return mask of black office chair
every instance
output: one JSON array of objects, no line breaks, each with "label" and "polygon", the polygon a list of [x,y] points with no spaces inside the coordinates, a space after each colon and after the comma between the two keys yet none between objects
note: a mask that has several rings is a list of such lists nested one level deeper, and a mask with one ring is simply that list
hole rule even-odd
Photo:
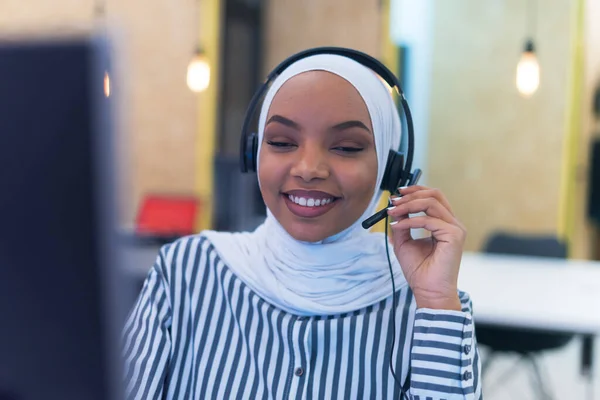
[{"label": "black office chair", "polygon": [[[551,398],[546,390],[540,369],[535,356],[544,351],[561,348],[567,344],[575,336],[567,333],[536,330],[516,329],[504,327],[487,325],[477,325],[476,330],[478,343],[488,348],[489,352],[482,368],[482,374],[486,373],[494,356],[500,353],[515,353],[522,356],[521,360],[526,360],[530,362],[538,385],[538,391],[540,398],[545,399]],[[562,258],[567,258],[567,247],[565,243],[552,236],[538,235],[522,235],[505,232],[498,232],[491,235],[483,249],[484,252],[497,254]]]}]

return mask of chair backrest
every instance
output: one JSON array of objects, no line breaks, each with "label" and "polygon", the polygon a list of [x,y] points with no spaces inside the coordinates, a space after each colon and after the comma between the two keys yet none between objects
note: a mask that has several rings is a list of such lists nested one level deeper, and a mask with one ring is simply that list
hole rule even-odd
[{"label": "chair backrest", "polygon": [[174,195],[146,194],[142,200],[141,205],[136,222],[136,234],[142,236],[150,236],[174,238],[192,234],[196,232],[195,228],[196,216],[199,211],[199,200],[191,195]]},{"label": "chair backrest", "polygon": [[489,253],[545,257],[560,258],[567,258],[567,247],[566,243],[551,235],[518,234],[506,232],[495,232],[489,238],[484,246],[483,251]]}]

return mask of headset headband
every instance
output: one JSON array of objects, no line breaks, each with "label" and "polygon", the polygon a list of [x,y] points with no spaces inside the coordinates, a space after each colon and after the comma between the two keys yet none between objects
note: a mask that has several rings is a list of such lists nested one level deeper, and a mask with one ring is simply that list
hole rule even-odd
[{"label": "headset headband", "polygon": [[320,54],[332,54],[349,58],[372,70],[380,76],[391,88],[395,89],[399,96],[407,127],[407,138],[408,142],[406,160],[400,172],[399,186],[407,186],[411,177],[414,148],[414,130],[411,112],[398,79],[393,73],[378,60],[368,54],[352,49],[337,47],[318,47],[299,52],[289,57],[283,61],[272,70],[252,98],[248,107],[242,128],[242,135],[240,143],[240,166],[243,173],[256,168],[255,154],[257,150],[256,139],[251,137],[249,130],[259,102],[275,78],[292,64],[301,59]]}]

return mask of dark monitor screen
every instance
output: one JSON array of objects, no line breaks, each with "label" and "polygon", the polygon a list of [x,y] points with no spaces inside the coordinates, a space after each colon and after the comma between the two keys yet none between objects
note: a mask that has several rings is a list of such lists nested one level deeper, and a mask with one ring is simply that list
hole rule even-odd
[{"label": "dark monitor screen", "polygon": [[125,311],[118,308],[120,289],[117,285],[116,247],[111,235],[115,219],[110,173],[111,124],[108,100],[103,93],[103,69],[108,67],[107,46],[102,41],[85,38],[39,42],[0,42],[0,377],[0,400],[106,399],[116,397],[110,382],[118,367],[114,362],[117,329]]}]

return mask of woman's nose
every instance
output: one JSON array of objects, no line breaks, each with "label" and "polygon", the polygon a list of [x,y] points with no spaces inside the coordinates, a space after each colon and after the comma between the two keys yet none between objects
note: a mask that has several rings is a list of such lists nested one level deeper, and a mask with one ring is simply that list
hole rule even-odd
[{"label": "woman's nose", "polygon": [[330,175],[329,167],[326,156],[321,149],[306,147],[297,152],[298,157],[291,170],[291,174],[302,179],[307,182],[308,182],[314,179],[326,179]]}]

